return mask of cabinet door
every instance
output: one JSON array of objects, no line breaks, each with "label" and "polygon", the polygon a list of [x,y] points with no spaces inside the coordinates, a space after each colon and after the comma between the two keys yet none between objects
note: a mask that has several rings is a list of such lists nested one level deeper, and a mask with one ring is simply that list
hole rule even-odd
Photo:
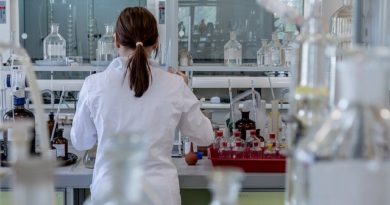
[{"label": "cabinet door", "polygon": [[[237,39],[242,46],[242,51],[243,63],[252,63],[256,62],[256,51],[261,47],[260,39],[271,39],[271,35],[274,31],[278,32],[295,31],[295,26],[289,25],[267,11],[254,0],[247,0],[243,1],[231,0],[198,1],[186,0],[179,0],[179,21],[179,51],[186,51],[190,50],[195,63],[222,63],[224,56],[224,45],[229,41],[230,37],[229,32],[234,31],[237,35]],[[302,10],[302,0],[284,0],[285,3]],[[279,38],[284,38],[282,33]]]},{"label": "cabinet door", "polygon": [[[146,6],[146,0],[58,0],[20,0],[20,33],[28,33],[28,40],[21,40],[23,45],[27,50],[32,59],[43,59],[43,40],[48,34],[50,29],[49,25],[51,22],[60,24],[59,32],[67,41],[67,46],[71,45],[73,50],[71,54],[67,48],[67,56],[83,56],[85,60],[90,58],[90,50],[96,49],[96,46],[89,47],[89,38],[93,38],[95,42],[105,32],[104,28],[104,24],[113,24],[119,14],[124,8],[132,6]],[[91,10],[95,21],[91,24],[90,20],[91,14]],[[94,34],[89,37],[89,32]]]}]

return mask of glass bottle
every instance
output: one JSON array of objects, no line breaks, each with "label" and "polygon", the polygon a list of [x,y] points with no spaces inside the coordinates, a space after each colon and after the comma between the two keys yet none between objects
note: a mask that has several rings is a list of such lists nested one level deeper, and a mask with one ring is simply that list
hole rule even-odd
[{"label": "glass bottle", "polygon": [[218,152],[218,156],[221,157],[222,155],[222,148],[223,134],[223,130],[218,130],[216,133],[213,145],[214,150]]},{"label": "glass bottle", "polygon": [[114,29],[112,25],[106,24],[105,27],[105,34],[98,40],[97,45],[97,61],[103,61],[107,62],[108,61],[112,61],[114,58],[115,56],[114,43],[113,33],[114,35]]},{"label": "glass bottle", "polygon": [[66,55],[66,41],[59,33],[59,24],[53,23],[51,26],[51,31],[49,35],[45,38],[43,42],[44,46],[44,60],[55,61],[65,61]]},{"label": "glass bottle", "polygon": [[250,112],[246,110],[242,110],[241,112],[242,114],[242,118],[235,123],[235,128],[241,133],[241,137],[244,141],[245,140],[250,137],[250,133],[249,132],[250,130],[254,130],[256,129],[256,125],[254,121],[253,121],[249,118]]},{"label": "glass bottle", "polygon": [[331,17],[331,23],[330,28],[332,37],[337,40],[337,47],[340,49],[346,49],[351,47],[352,43],[352,0],[342,0],[343,4],[343,6],[336,11]]},{"label": "glass bottle", "polygon": [[245,143],[245,141],[239,137],[235,137],[234,141],[232,145],[232,158],[235,159],[239,159],[243,158],[243,154]]},{"label": "glass bottle", "polygon": [[280,66],[281,64],[281,45],[277,35],[277,33],[273,33],[272,36],[272,40],[269,45],[270,49],[271,57],[271,65],[274,66]]},{"label": "glass bottle", "polygon": [[224,159],[231,158],[231,150],[230,143],[229,139],[223,138],[222,143],[220,149],[220,154],[221,152],[220,158],[226,158]]},{"label": "glass bottle", "polygon": [[269,55],[269,53],[268,40],[266,39],[262,39],[261,42],[262,46],[261,47],[257,52],[257,66],[260,67],[265,66],[269,66],[270,64],[270,60],[267,55]]},{"label": "glass bottle", "polygon": [[262,130],[258,129],[256,131],[257,138],[260,140],[260,146],[262,150],[264,149],[265,145],[265,140],[263,136],[261,135],[261,131]]},{"label": "glass bottle", "polygon": [[[304,139],[307,135],[307,131],[318,126],[323,122],[324,118],[329,112],[330,102],[329,94],[331,87],[329,82],[331,77],[330,73],[333,68],[333,56],[336,48],[327,36],[325,31],[321,14],[322,12],[322,0],[310,0],[308,8],[308,18],[306,18],[300,34],[297,39],[299,45],[299,49],[297,54],[299,60],[295,70],[293,70],[292,93],[290,102],[291,108],[289,111],[292,120],[290,126],[290,136],[287,137],[288,148],[293,152],[300,140]],[[293,186],[296,182],[296,173],[294,172],[295,158],[288,158],[287,163],[286,192],[285,205],[296,205],[296,196]]]},{"label": "glass bottle", "polygon": [[256,159],[260,159],[261,157],[261,152],[262,150],[261,145],[261,141],[257,136],[256,130],[252,130],[254,131],[251,131],[251,137],[252,139],[250,149],[250,158]]},{"label": "glass bottle", "polygon": [[[35,118],[33,113],[25,108],[24,106],[26,102],[24,97],[19,98],[19,97],[14,96],[14,109],[10,110],[4,114],[3,118],[4,122],[15,121],[35,121]],[[14,151],[10,149],[12,141],[13,141],[12,136],[8,136],[8,133],[12,132],[12,130],[7,130],[9,131],[4,132],[3,137],[2,146],[1,144],[2,152],[0,156],[1,158],[1,166],[9,166],[9,161],[11,160],[11,156]],[[36,153],[36,146],[35,129],[31,129],[30,133],[32,137],[30,140],[29,145],[29,151],[31,155],[35,155]]]},{"label": "glass bottle", "polygon": [[224,46],[224,65],[227,66],[232,66],[241,65],[242,63],[242,46],[236,39],[236,34],[233,30],[230,34],[230,39]]},{"label": "glass bottle", "polygon": [[390,140],[389,136],[390,130],[388,124],[390,117],[390,111],[386,108],[388,103],[388,81],[386,73],[390,70],[389,62],[390,52],[384,53],[380,51],[369,50],[359,51],[355,55],[345,58],[338,69],[340,94],[344,98],[339,101],[338,105],[328,116],[323,124],[317,129],[312,130],[307,138],[302,140],[295,152],[297,180],[294,185],[297,197],[297,204],[307,205],[312,204],[320,205],[327,204],[337,205],[346,204],[362,205],[367,204],[390,204],[388,195],[389,191]]},{"label": "glass bottle", "polygon": [[209,187],[211,191],[212,195],[212,199],[210,205],[238,205],[237,199],[238,201],[239,192],[241,188],[241,181],[243,180],[244,176],[243,172],[237,168],[215,168],[209,176]]},{"label": "glass bottle", "polygon": [[287,32],[286,35],[286,40],[282,47],[282,52],[283,60],[282,65],[285,67],[290,68],[295,67],[297,62],[296,57],[298,49],[298,45],[295,45],[297,44],[293,42],[293,33],[291,32]]},{"label": "glass bottle", "polygon": [[96,158],[97,146],[96,144],[92,149],[86,151],[83,158],[83,163],[85,167],[89,169],[93,169],[94,167],[95,162]]},{"label": "glass bottle", "polygon": [[68,153],[68,141],[67,139],[63,137],[63,133],[64,129],[57,129],[56,131],[56,135],[52,142],[53,147],[55,147],[56,148],[57,158],[67,159]]},{"label": "glass bottle", "polygon": [[51,136],[54,128],[55,122],[54,117],[54,113],[52,112],[50,112],[49,116],[49,120],[47,122],[48,133],[49,139],[49,143],[51,140]]},{"label": "glass bottle", "polygon": [[269,138],[266,142],[264,153],[264,158],[273,159],[273,158],[277,158],[277,148],[278,144],[276,139],[276,135],[274,134],[269,134]]},{"label": "glass bottle", "polygon": [[253,145],[253,143],[257,138],[256,134],[256,130],[249,130],[249,134],[245,141],[244,154],[244,158],[251,158],[251,153]]}]

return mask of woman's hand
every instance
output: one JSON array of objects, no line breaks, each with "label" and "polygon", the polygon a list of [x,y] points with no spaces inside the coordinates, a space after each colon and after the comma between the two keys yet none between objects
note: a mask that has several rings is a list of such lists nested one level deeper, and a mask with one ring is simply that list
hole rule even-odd
[{"label": "woman's hand", "polygon": [[186,75],[182,72],[175,69],[171,67],[169,67],[168,70],[168,72],[175,74],[183,78],[184,82],[188,85],[189,79],[187,75]]}]

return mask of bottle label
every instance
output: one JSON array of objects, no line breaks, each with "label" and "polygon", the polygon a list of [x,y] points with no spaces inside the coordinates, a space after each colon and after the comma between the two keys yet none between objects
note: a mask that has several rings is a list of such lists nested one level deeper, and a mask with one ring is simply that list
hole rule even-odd
[{"label": "bottle label", "polygon": [[63,45],[48,45],[48,56],[65,56],[65,49]]},{"label": "bottle label", "polygon": [[356,205],[379,204],[388,204],[390,198],[387,187],[390,183],[390,173],[388,172],[390,163],[381,161],[363,162],[365,161],[354,161],[329,162],[324,162],[313,166],[309,171],[309,198],[308,204],[321,205],[339,205],[352,204]]},{"label": "bottle label", "polygon": [[246,130],[245,134],[245,138],[247,142],[250,138],[252,136],[250,134],[251,130]]},{"label": "bottle label", "polygon": [[227,51],[226,50],[224,55],[225,61],[225,63],[229,65],[237,65],[241,64],[241,62],[242,54],[240,50],[228,50]]},{"label": "bottle label", "polygon": [[56,150],[56,156],[59,157],[65,157],[65,145],[63,144],[53,144],[53,148],[54,146]]}]

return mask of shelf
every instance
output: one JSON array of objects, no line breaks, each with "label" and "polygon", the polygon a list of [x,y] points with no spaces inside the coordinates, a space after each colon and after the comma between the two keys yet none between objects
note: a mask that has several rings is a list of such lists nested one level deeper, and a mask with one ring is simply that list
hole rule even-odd
[{"label": "shelf", "polygon": [[254,64],[245,64],[241,66],[235,66],[229,67],[222,64],[196,64],[192,66],[179,66],[179,70],[187,72],[193,71],[194,72],[279,72],[290,71],[290,68],[286,67],[276,67],[272,66],[266,67],[258,67]]},{"label": "shelf", "polygon": [[251,82],[253,79],[254,87],[257,88],[271,88],[269,81],[270,80],[273,88],[286,88],[290,87],[290,77],[251,77],[229,76],[224,77],[216,76],[211,76],[209,77],[193,77],[192,80],[192,85],[191,83],[192,88],[230,88],[228,83],[230,79],[232,89],[233,88],[251,88]]},{"label": "shelf", "polygon": [[34,65],[33,67],[34,71],[47,72],[88,72],[98,71],[99,72],[104,70],[108,67],[106,66],[95,66],[89,65],[71,66],[40,66]]},{"label": "shelf", "polygon": [[45,90],[47,89],[55,91],[60,91],[64,89],[66,91],[80,91],[82,86],[84,82],[84,80],[62,80],[57,79],[53,80],[36,80],[38,81],[38,85],[41,90]]},{"label": "shelf", "polygon": [[[211,103],[202,103],[201,108],[202,109],[220,110],[229,110],[230,108],[230,104],[226,103],[213,104]],[[279,108],[284,110],[286,109],[289,109],[290,105],[288,104],[283,104],[282,108]],[[271,109],[272,107],[272,105],[270,104],[266,104],[266,109]],[[239,106],[239,108],[242,108],[243,106],[244,105],[240,103]]]}]

